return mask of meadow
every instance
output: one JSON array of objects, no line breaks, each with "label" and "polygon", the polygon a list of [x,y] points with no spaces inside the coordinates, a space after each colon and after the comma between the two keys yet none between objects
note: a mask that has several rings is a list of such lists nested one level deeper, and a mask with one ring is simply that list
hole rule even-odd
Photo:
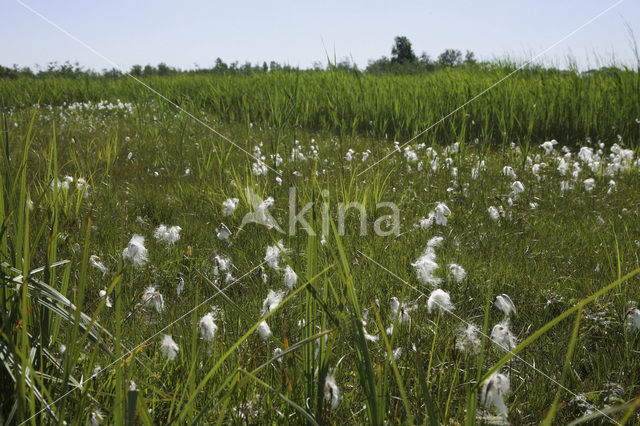
[{"label": "meadow", "polygon": [[[590,73],[529,69],[508,76],[515,68],[496,65],[468,69],[444,69],[424,75],[367,76],[356,72],[277,72],[258,75],[180,75],[146,78],[21,78],[0,80],[3,108],[0,213],[1,310],[0,347],[0,420],[7,424],[363,424],[569,424],[635,424],[640,422],[640,197],[640,77],[637,71],[612,68]],[[479,98],[448,117],[449,113],[480,93]],[[481,92],[504,77],[509,77],[485,94]],[[301,211],[309,227],[294,219]]]}]

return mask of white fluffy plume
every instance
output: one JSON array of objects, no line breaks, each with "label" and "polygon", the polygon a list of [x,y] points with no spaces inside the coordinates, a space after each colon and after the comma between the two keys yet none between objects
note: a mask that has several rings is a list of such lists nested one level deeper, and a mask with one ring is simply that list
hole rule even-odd
[{"label": "white fluffy plume", "polygon": [[510,393],[510,383],[509,379],[506,375],[499,373],[495,373],[487,379],[482,386],[481,397],[481,401],[485,407],[494,409],[496,414],[506,419],[508,415],[508,409],[505,404],[504,397]]},{"label": "white fluffy plume", "polygon": [[123,251],[123,258],[125,261],[129,261],[136,267],[144,266],[147,262],[147,250],[144,245],[144,237],[134,234],[131,239],[127,247]]},{"label": "white fluffy plume", "polygon": [[437,289],[432,291],[427,302],[427,306],[429,314],[430,314],[437,310],[440,311],[453,311],[455,308],[450,299],[450,295],[442,289]]}]

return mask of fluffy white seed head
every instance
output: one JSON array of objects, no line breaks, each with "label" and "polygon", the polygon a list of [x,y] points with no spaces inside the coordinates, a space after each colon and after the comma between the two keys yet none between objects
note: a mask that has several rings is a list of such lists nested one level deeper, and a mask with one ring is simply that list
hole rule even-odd
[{"label": "fluffy white seed head", "polygon": [[127,247],[123,251],[123,258],[125,261],[129,261],[136,267],[144,266],[147,262],[147,250],[144,246],[144,237],[134,234],[131,239]]},{"label": "fluffy white seed head", "polygon": [[511,166],[504,166],[502,172],[503,175],[510,178],[515,180],[517,178],[516,174],[514,170]]},{"label": "fluffy white seed head", "polygon": [[378,341],[379,337],[378,335],[372,335],[368,333],[366,328],[367,322],[364,320],[362,320],[362,327],[365,340],[373,342]]},{"label": "fluffy white seed head", "polygon": [[554,149],[554,144],[555,146],[558,142],[554,139],[555,140],[547,141],[543,142],[540,146],[543,150],[544,149],[546,155],[548,155],[552,153]]},{"label": "fluffy white seed head", "polygon": [[223,223],[221,223],[217,234],[217,238],[220,240],[227,240],[232,234],[231,230]]},{"label": "fluffy white seed head", "polygon": [[424,284],[437,285],[441,282],[441,278],[435,277],[434,273],[440,266],[435,262],[436,256],[434,249],[442,244],[443,238],[441,237],[433,237],[428,241],[426,251],[411,265],[415,268],[418,280]]},{"label": "fluffy white seed head", "polygon": [[290,289],[292,289],[296,285],[298,277],[297,275],[289,265],[288,264],[285,268],[284,273],[284,282],[286,286]]},{"label": "fluffy white seed head", "polygon": [[179,351],[179,347],[170,335],[164,335],[161,345],[161,351],[163,355],[171,361],[175,359]]},{"label": "fluffy white seed head", "polygon": [[505,316],[509,316],[512,312],[516,314],[516,308],[513,302],[510,297],[506,294],[501,294],[495,297],[494,303],[497,308],[505,314]]},{"label": "fluffy white seed head", "polygon": [[99,426],[102,422],[104,420],[104,416],[101,411],[96,409],[97,410],[92,411],[89,418],[88,423],[91,426]]},{"label": "fluffy white seed head", "polygon": [[435,214],[434,212],[430,212],[427,218],[421,218],[419,222],[419,226],[423,229],[429,229],[433,224],[435,220]]},{"label": "fluffy white seed head", "polygon": [[284,362],[283,361],[283,357],[282,355],[283,351],[281,348],[277,347],[273,349],[273,357],[280,363]]},{"label": "fluffy white seed head", "polygon": [[407,323],[411,321],[410,312],[418,307],[415,303],[408,303],[406,300],[401,306],[397,297],[392,297],[390,300],[390,307],[393,321],[397,318],[399,323]]},{"label": "fluffy white seed head", "polygon": [[277,292],[273,290],[269,290],[268,294],[266,298],[263,302],[263,305],[261,315],[263,316],[274,310],[277,306],[281,303],[284,296],[284,292]]},{"label": "fluffy white seed head", "polygon": [[164,300],[162,294],[158,291],[152,286],[148,286],[145,290],[142,296],[143,305],[148,306],[154,308],[158,313],[162,313],[164,309]]},{"label": "fluffy white seed head", "polygon": [[450,295],[442,289],[437,289],[432,291],[429,297],[427,302],[427,306],[429,314],[433,313],[436,310],[443,311],[453,311],[455,308],[450,299]]},{"label": "fluffy white seed head", "polygon": [[460,283],[466,276],[466,272],[463,267],[457,264],[453,263],[449,265],[449,267],[451,276],[453,276],[457,283]]},{"label": "fluffy white seed head", "polygon": [[516,181],[511,184],[512,194],[514,198],[517,198],[521,193],[525,191],[525,187],[520,181]]},{"label": "fluffy white seed head", "polygon": [[441,225],[443,226],[447,225],[447,218],[451,213],[450,209],[443,203],[438,203],[434,211],[435,215],[435,222],[437,225]]},{"label": "fluffy white seed head", "polygon": [[267,321],[262,321],[259,325],[257,329],[257,331],[259,335],[262,339],[266,341],[271,335],[271,330],[269,326],[266,322]]},{"label": "fluffy white seed head", "polygon": [[626,324],[626,329],[632,332],[636,332],[640,331],[640,309],[636,308],[632,308],[627,312],[625,320]]},{"label": "fluffy white seed head", "polygon": [[479,328],[473,324],[469,324],[458,329],[456,342],[455,347],[458,350],[464,353],[477,354],[481,346],[481,342],[479,336]]},{"label": "fluffy white seed head", "polygon": [[511,331],[508,321],[503,321],[493,327],[491,334],[491,338],[494,343],[500,348],[506,351],[512,351],[516,346],[516,339],[514,335]]},{"label": "fluffy white seed head", "polygon": [[490,215],[491,220],[495,221],[499,220],[500,216],[500,214],[497,208],[493,206],[490,206],[488,209],[489,217]]},{"label": "fluffy white seed head", "polygon": [[108,295],[107,297],[107,292],[103,289],[99,291],[99,297],[102,298],[106,297],[105,302],[105,306],[109,308],[113,307],[111,298]]},{"label": "fluffy white seed head", "polygon": [[440,267],[435,261],[436,257],[435,252],[432,248],[428,247],[427,249],[412,265],[416,271],[418,280],[424,284],[437,285],[441,282],[441,278],[434,276],[435,271]]},{"label": "fluffy white seed head", "polygon": [[155,229],[154,233],[154,237],[159,241],[167,244],[168,245],[172,245],[180,239],[180,235],[181,227],[175,226],[168,227],[162,224]]},{"label": "fluffy white seed head", "polygon": [[441,246],[444,239],[443,237],[435,236],[437,237],[433,237],[428,241],[427,246],[429,248],[433,249]]},{"label": "fluffy white seed head", "polygon": [[214,321],[214,317],[212,313],[207,313],[200,319],[199,324],[199,333],[203,340],[210,342],[214,340],[216,332],[217,332],[218,328]]},{"label": "fluffy white seed head", "polygon": [[104,274],[107,272],[107,269],[103,262],[101,261],[99,257],[95,255],[91,255],[89,259],[89,264],[94,267],[98,269]]},{"label": "fluffy white seed head", "polygon": [[505,404],[504,399],[510,392],[510,383],[509,379],[506,375],[499,373],[495,373],[487,379],[482,386],[481,395],[481,401],[485,407],[493,409],[495,414],[506,419],[508,415],[508,409]]},{"label": "fluffy white seed head", "polygon": [[216,260],[218,270],[221,272],[226,272],[229,268],[231,264],[230,260],[222,256],[216,255],[214,258],[215,262]]},{"label": "fluffy white seed head", "polygon": [[336,383],[334,375],[328,375],[325,379],[324,397],[330,404],[331,408],[335,410],[338,406],[341,399],[341,393],[339,388]]},{"label": "fluffy white seed head", "polygon": [[595,180],[592,178],[588,178],[583,181],[584,185],[586,191],[589,192],[593,191],[593,190],[595,186]]},{"label": "fluffy white seed head", "polygon": [[238,206],[239,200],[238,198],[229,198],[222,203],[223,209],[223,213],[226,217],[230,215],[236,210]]},{"label": "fluffy white seed head", "polygon": [[395,361],[397,361],[402,356],[403,352],[403,351],[402,347],[399,347],[394,350],[393,350],[392,354]]},{"label": "fluffy white seed head", "polygon": [[264,259],[268,266],[276,270],[280,269],[279,265],[279,261],[281,256],[281,249],[286,252],[286,250],[283,245],[282,240],[279,240],[278,243],[267,247],[265,257]]}]

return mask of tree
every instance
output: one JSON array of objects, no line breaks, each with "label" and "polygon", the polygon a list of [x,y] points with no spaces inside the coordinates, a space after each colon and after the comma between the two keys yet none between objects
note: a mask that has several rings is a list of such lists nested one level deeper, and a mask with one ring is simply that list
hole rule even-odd
[{"label": "tree", "polygon": [[423,66],[425,70],[429,71],[433,70],[435,65],[434,63],[426,52],[423,52],[420,57],[419,59],[419,63]]},{"label": "tree", "polygon": [[384,56],[377,60],[369,60],[368,65],[366,69],[366,73],[373,74],[381,74],[389,72],[391,67],[391,63],[387,57]]},{"label": "tree", "polygon": [[159,65],[158,63],[157,69],[158,75],[163,76],[165,76],[171,74],[174,70],[163,62],[162,61]]},{"label": "tree", "polygon": [[143,69],[141,65],[133,65],[131,69],[130,74],[134,76],[141,76],[143,73]]},{"label": "tree", "polygon": [[475,65],[476,63],[476,61],[474,53],[471,51],[467,50],[465,55],[465,59],[464,61],[465,65]]},{"label": "tree", "polygon": [[411,43],[407,37],[403,36],[397,36],[395,39],[395,43],[392,50],[391,62],[403,64],[408,63],[415,63],[417,58],[413,51]]},{"label": "tree", "polygon": [[447,49],[438,56],[438,62],[441,66],[446,67],[454,67],[461,64],[462,58],[462,54],[459,50],[451,49]]},{"label": "tree", "polygon": [[227,64],[219,57],[218,57],[215,62],[214,70],[217,72],[225,72],[228,68]]},{"label": "tree", "polygon": [[143,75],[148,76],[152,75],[156,73],[156,71],[155,67],[154,67],[149,64],[148,64],[144,67],[143,71]]}]

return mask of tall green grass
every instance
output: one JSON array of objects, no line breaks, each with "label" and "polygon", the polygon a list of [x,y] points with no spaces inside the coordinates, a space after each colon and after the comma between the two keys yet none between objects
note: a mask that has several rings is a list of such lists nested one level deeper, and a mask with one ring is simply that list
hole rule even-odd
[{"label": "tall green grass", "polygon": [[[550,137],[578,141],[585,135],[621,137],[626,146],[638,145],[632,117],[637,111],[638,97],[628,96],[638,74],[620,70],[595,75],[551,74],[525,70],[460,116],[442,124],[428,137],[434,142],[463,138],[459,154],[450,154],[460,181],[452,183],[451,170],[441,167],[435,172],[410,170],[399,153],[364,176],[357,175],[370,163],[343,159],[348,147],[360,152],[386,142],[374,135],[411,134],[508,70],[449,71],[418,77],[367,77],[349,74],[274,74],[252,77],[177,77],[150,79],[149,83],[191,111],[204,110],[215,127],[248,150],[262,142],[263,153],[289,157],[293,140],[318,146],[319,158],[281,165],[283,185],[276,184],[274,174],[254,177],[248,157],[125,80],[20,80],[0,82],[13,107],[5,111],[0,200],[0,236],[2,315],[1,413],[11,422],[84,424],[99,409],[110,423],[283,423],[478,423],[486,419],[478,391],[489,374],[507,367],[511,376],[510,419],[515,423],[567,423],[582,415],[572,408],[573,393],[580,393],[622,423],[637,421],[638,337],[623,331],[627,303],[640,299],[637,283],[640,231],[637,169],[616,176],[617,190],[607,194],[607,177],[597,173],[594,193],[577,190],[559,196],[560,175],[550,166],[539,183],[525,166],[526,156],[542,153],[537,144]],[[273,214],[286,226],[288,186],[296,187],[299,207],[313,201],[309,224],[317,233],[328,224],[326,240],[305,233],[283,236],[251,223],[239,231],[242,215],[251,209],[243,189],[277,199]],[[461,353],[453,346],[461,319],[479,325],[486,336],[501,318],[490,302],[497,293],[509,292],[519,308],[512,325],[521,343],[507,356],[484,337],[478,354]],[[446,238],[438,253],[446,290],[452,294],[457,316],[427,314],[424,304],[429,289],[416,284],[412,264],[434,234]],[[281,286],[282,275],[267,269],[265,285],[258,267],[271,244],[279,244],[285,261],[300,278],[279,308],[262,317],[260,307],[267,290]],[[134,113],[17,108],[37,101],[33,94],[52,104],[90,98],[136,100]],[[494,224],[486,215],[488,205],[505,204],[509,182],[500,174],[503,165],[512,165],[527,188],[506,219]],[[378,238],[371,231],[380,201],[396,202],[401,211],[401,234]],[[132,233],[146,235],[151,261],[139,270],[123,264],[121,253]],[[140,306],[140,294],[152,284],[165,296],[166,310],[156,321],[146,319]],[[438,201],[446,200],[454,212],[447,226],[423,230],[413,227]],[[358,219],[348,214],[343,236],[335,216],[339,202],[364,204],[370,234],[361,236]],[[214,305],[222,311],[216,340],[209,345],[197,337],[197,320]],[[387,308],[390,296],[419,303],[410,325],[398,323]],[[89,178],[91,195],[52,189],[51,184],[65,175]],[[159,223],[181,225],[181,240],[169,248],[150,237]],[[224,254],[234,262],[236,283],[214,275],[213,255]],[[603,389],[614,380],[625,389],[613,409],[605,409],[598,399]],[[176,361],[168,361],[160,354],[159,341],[166,332],[181,346]],[[334,376],[343,394],[335,411],[323,396],[328,376]],[[509,128],[508,138],[522,141],[516,148],[474,145],[472,136],[507,141],[502,128]],[[459,284],[444,276],[449,262],[462,264],[470,275]],[[220,203],[230,196],[241,199],[237,213],[223,217]],[[222,220],[235,232],[230,242],[218,241],[216,230]],[[254,333],[261,321],[268,320],[274,335],[265,342]],[[106,274],[88,266],[90,255],[97,253],[109,268]],[[474,181],[469,173],[481,158],[488,168]],[[97,294],[101,288],[115,300],[111,310]],[[561,391],[539,371],[557,379],[567,390]],[[186,281],[180,297],[176,293],[177,277]],[[397,361],[392,354],[399,347],[404,353]],[[61,342],[67,347],[64,359],[59,352]],[[99,364],[104,372],[91,378]],[[379,340],[365,338],[365,329]],[[325,204],[331,215],[324,223]],[[362,257],[374,258],[384,269]]]},{"label": "tall green grass", "polygon": [[[381,138],[409,139],[513,72],[515,67],[495,64],[479,67],[443,69],[422,75],[363,75],[358,72],[320,72],[306,71],[235,76],[215,75],[211,76],[185,75],[145,78],[144,82],[191,113],[208,112],[220,119],[248,126],[252,123],[273,129],[275,141],[279,141],[285,132],[294,134],[299,129],[328,131],[343,137],[365,135]],[[484,142],[529,142],[554,138],[566,143],[574,143],[589,137],[612,141],[619,135],[626,139],[639,139],[640,127],[634,120],[640,117],[640,76],[636,70],[609,68],[588,72],[549,70],[531,67],[520,70],[429,131],[424,140],[446,142],[479,139]],[[120,99],[137,105],[161,101],[151,92],[130,78],[88,77],[84,79],[34,78],[2,79],[0,89],[7,107],[30,106],[39,96],[45,105]]]}]

